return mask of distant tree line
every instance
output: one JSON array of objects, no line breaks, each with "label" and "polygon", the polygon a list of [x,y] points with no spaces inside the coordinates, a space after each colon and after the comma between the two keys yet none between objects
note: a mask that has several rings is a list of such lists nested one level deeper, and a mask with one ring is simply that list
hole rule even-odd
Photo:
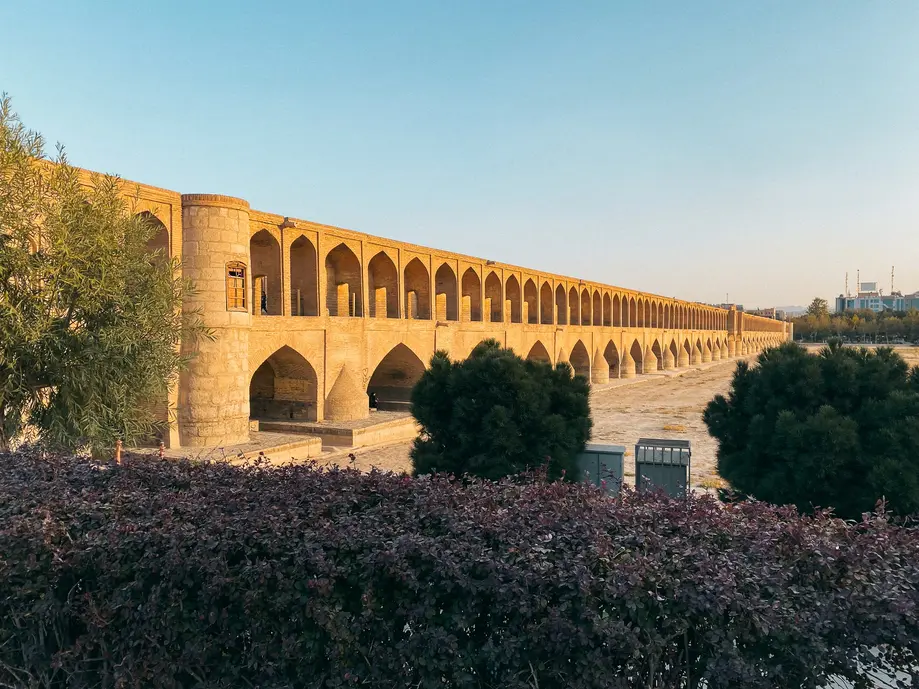
[{"label": "distant tree line", "polygon": [[878,313],[865,309],[840,313],[817,313],[809,312],[793,319],[795,338],[807,341],[825,341],[831,338],[839,338],[845,341],[868,343],[891,343],[900,339],[910,342],[919,341],[919,311],[913,309],[909,311],[886,311]]}]

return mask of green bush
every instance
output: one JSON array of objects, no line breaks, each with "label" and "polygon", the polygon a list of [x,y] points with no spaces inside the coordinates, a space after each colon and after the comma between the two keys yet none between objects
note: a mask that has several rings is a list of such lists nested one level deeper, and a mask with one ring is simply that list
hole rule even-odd
[{"label": "green bush", "polygon": [[451,362],[443,351],[436,354],[412,393],[412,412],[422,428],[411,453],[415,474],[446,472],[456,475],[468,474],[485,478],[496,479],[545,465],[550,478],[575,477],[575,459],[590,436],[589,382],[582,377],[574,376],[567,362],[556,365],[523,359],[493,339],[479,344],[464,361]]},{"label": "green bush", "polygon": [[718,471],[738,492],[776,504],[792,503],[806,512],[816,507],[832,507],[841,517],[858,519],[862,513],[873,510],[878,500],[884,497],[890,510],[901,515],[919,512],[919,374],[890,348],[880,348],[875,352],[832,344],[815,356],[792,342],[762,353],[755,368],[739,362],[728,398],[718,395],[706,408],[703,419],[718,442]]}]

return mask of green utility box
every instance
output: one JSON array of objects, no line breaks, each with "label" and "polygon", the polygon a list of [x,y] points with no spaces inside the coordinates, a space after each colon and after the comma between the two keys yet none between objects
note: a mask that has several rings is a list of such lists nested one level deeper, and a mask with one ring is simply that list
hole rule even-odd
[{"label": "green utility box", "polygon": [[691,457],[691,448],[689,440],[674,440],[641,438],[635,446],[635,477],[637,490],[662,490],[672,497],[685,496],[689,485]]},{"label": "green utility box", "polygon": [[587,444],[583,452],[578,455],[577,464],[580,475],[580,480],[601,487],[605,481],[606,492],[615,496],[619,493],[624,473],[624,461],[625,447],[616,445]]}]

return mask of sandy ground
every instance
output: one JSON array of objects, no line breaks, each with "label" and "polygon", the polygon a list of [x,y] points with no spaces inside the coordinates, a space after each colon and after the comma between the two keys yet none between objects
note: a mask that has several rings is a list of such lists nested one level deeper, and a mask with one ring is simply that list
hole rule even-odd
[{"label": "sandy ground", "polygon": [[[591,407],[594,424],[592,442],[626,446],[625,470],[627,482],[634,483],[634,445],[640,437],[688,439],[692,444],[691,484],[697,488],[712,490],[723,484],[716,471],[716,444],[702,421],[703,408],[715,395],[728,392],[736,359],[704,365],[674,373],[660,373],[629,380],[615,381],[606,386],[594,386],[591,395]],[[409,456],[410,442],[384,447],[354,449],[354,466],[363,470],[377,469],[401,472],[412,470]],[[899,346],[894,348],[912,366],[919,366],[919,347]],[[332,464],[349,464],[347,454],[338,453],[335,457],[320,462]]]},{"label": "sandy ground", "polygon": [[[627,449],[625,465],[627,481],[634,482],[633,448],[640,437],[687,439],[692,442],[692,485],[704,488],[714,488],[719,482],[715,469],[715,441],[709,436],[702,420],[703,408],[715,394],[727,392],[735,365],[733,361],[708,364],[681,372],[677,375],[661,373],[629,380],[616,381],[607,386],[599,386],[592,389],[591,404],[594,427],[591,442],[624,445]],[[382,470],[411,471],[409,455],[410,442],[389,446],[354,450],[356,467],[365,471],[375,467]],[[340,455],[328,463],[348,464],[348,459]]]}]

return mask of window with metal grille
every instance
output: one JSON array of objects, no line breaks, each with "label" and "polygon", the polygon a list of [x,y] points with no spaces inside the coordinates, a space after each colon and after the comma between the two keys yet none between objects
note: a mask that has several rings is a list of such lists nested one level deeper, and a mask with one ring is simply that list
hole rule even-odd
[{"label": "window with metal grille", "polygon": [[246,268],[245,264],[238,262],[227,263],[226,281],[227,295],[227,310],[246,310],[246,283],[245,274]]}]

